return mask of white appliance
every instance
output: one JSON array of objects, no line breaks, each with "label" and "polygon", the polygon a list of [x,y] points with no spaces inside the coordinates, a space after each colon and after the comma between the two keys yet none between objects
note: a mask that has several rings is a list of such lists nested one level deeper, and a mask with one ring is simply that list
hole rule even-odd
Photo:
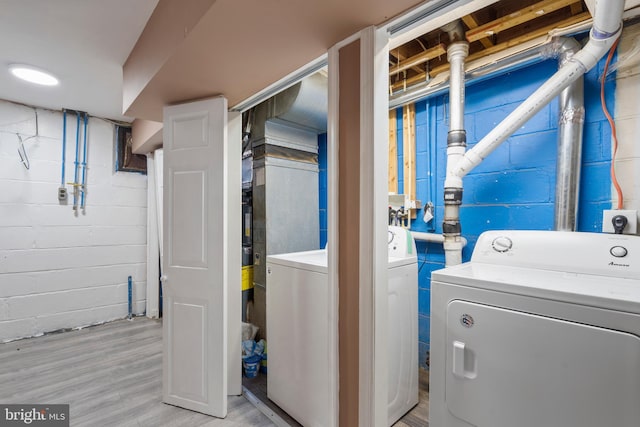
[{"label": "white appliance", "polygon": [[[330,329],[326,249],[313,251],[267,256],[267,327],[269,362],[267,385],[267,396],[305,427],[333,427],[337,418],[338,379],[337,362],[329,353],[329,349],[337,347],[337,332]],[[389,426],[418,403],[418,282],[416,249],[414,240],[408,231],[399,227],[389,227],[389,269],[388,273],[389,295]]]},{"label": "white appliance", "polygon": [[491,231],[480,235],[470,262],[433,272],[431,286],[431,308],[430,425],[434,427],[601,427],[605,426],[638,427],[640,421],[640,236],[540,231]]}]

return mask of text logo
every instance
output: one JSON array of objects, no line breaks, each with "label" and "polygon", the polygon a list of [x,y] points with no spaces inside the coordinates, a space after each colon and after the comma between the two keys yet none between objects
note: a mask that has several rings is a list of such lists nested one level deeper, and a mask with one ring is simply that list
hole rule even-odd
[{"label": "text logo", "polygon": [[463,314],[460,319],[461,324],[465,327],[467,328],[471,328],[474,324],[475,323],[474,319],[471,315],[467,314]]},{"label": "text logo", "polygon": [[28,426],[69,427],[69,404],[54,404],[50,405],[42,404],[8,404],[6,405],[0,404],[0,426]]}]

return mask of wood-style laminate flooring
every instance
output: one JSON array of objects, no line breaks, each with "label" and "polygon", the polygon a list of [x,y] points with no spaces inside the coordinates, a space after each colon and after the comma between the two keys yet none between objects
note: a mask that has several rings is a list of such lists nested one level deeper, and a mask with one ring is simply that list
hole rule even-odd
[{"label": "wood-style laminate flooring", "polygon": [[139,317],[131,321],[123,320],[92,327],[0,344],[0,403],[43,404],[70,404],[70,426],[117,427],[204,426],[208,427],[273,426],[270,420],[243,397],[228,397],[228,418],[220,419],[162,403],[162,322]]},{"label": "wood-style laminate flooring", "polygon": [[[40,337],[0,344],[0,403],[56,404],[61,403],[70,404],[70,426],[158,427],[162,426],[207,427],[272,426],[271,421],[243,397],[229,397],[227,418],[219,419],[162,403],[162,321],[138,317],[131,321],[121,320],[78,330],[50,334]],[[420,403],[393,427],[428,427],[428,371],[420,371]],[[261,400],[294,426],[299,425],[266,398],[266,379],[260,378],[255,381],[245,381],[245,385]]]}]

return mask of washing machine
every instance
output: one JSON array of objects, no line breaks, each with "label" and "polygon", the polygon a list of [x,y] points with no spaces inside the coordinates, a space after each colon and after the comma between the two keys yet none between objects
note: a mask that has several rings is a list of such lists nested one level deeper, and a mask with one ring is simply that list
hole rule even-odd
[{"label": "washing machine", "polygon": [[[269,368],[267,380],[267,394],[269,398],[305,427],[333,427],[337,421],[338,375],[337,360],[331,356],[332,349],[336,349],[338,344],[337,331],[331,329],[331,318],[327,271],[327,250],[301,252],[267,256],[267,330],[269,357]],[[389,250],[388,290],[389,298],[389,426],[418,403],[418,283],[417,260],[415,243],[409,231],[399,227],[389,227]]]},{"label": "washing machine", "polygon": [[636,427],[640,425],[640,237],[608,234],[537,231],[491,231],[480,235],[470,262],[433,272],[431,286],[430,426],[435,427]]}]

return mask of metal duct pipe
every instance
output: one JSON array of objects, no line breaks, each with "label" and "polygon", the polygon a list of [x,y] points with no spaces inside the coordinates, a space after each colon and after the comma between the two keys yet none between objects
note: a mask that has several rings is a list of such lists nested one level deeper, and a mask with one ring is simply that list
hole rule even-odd
[{"label": "metal duct pipe", "polygon": [[[450,117],[449,130],[447,138],[447,161],[446,172],[448,176],[454,173],[455,166],[464,155],[466,148],[466,132],[464,128],[465,82],[465,61],[469,52],[469,44],[464,38],[464,33],[461,23],[459,21],[443,26],[443,30],[448,32],[451,40],[456,40],[447,47],[447,58],[450,64],[450,82],[449,93]],[[460,264],[462,260],[461,256],[463,245],[461,235],[461,227],[459,219],[459,211],[462,200],[462,189],[444,186],[444,210],[443,231],[446,266]]]},{"label": "metal duct pipe", "polygon": [[[474,69],[470,69],[471,63],[467,63],[465,80],[467,86],[485,81],[485,80],[535,64],[539,63],[545,59],[541,53],[546,44],[510,56],[478,67]],[[414,85],[405,91],[392,95],[389,99],[389,109],[392,110],[411,102],[416,102],[426,98],[440,95],[446,93],[450,87],[449,78],[439,80],[435,79],[419,84]]]},{"label": "metal duct pipe", "polygon": [[[466,152],[457,164],[452,174],[447,174],[445,181],[445,197],[447,197],[447,188],[455,189],[462,195],[462,179],[488,155],[542,108],[563,90],[596,65],[599,60],[603,57],[619,36],[622,30],[622,16],[624,8],[624,0],[596,0],[593,15],[593,25],[587,45],[570,59],[546,82],[519,106],[470,150]],[[451,255],[452,262],[461,258],[461,254]],[[450,265],[448,259],[445,265]]]},{"label": "metal duct pipe", "polygon": [[[582,76],[561,92],[559,98],[558,154],[557,158],[554,227],[556,231],[576,231],[578,210],[583,132],[583,126],[585,117],[584,98],[584,79]],[[553,50],[557,55],[560,68],[579,50],[581,46],[574,38],[559,38],[552,45]]]}]

